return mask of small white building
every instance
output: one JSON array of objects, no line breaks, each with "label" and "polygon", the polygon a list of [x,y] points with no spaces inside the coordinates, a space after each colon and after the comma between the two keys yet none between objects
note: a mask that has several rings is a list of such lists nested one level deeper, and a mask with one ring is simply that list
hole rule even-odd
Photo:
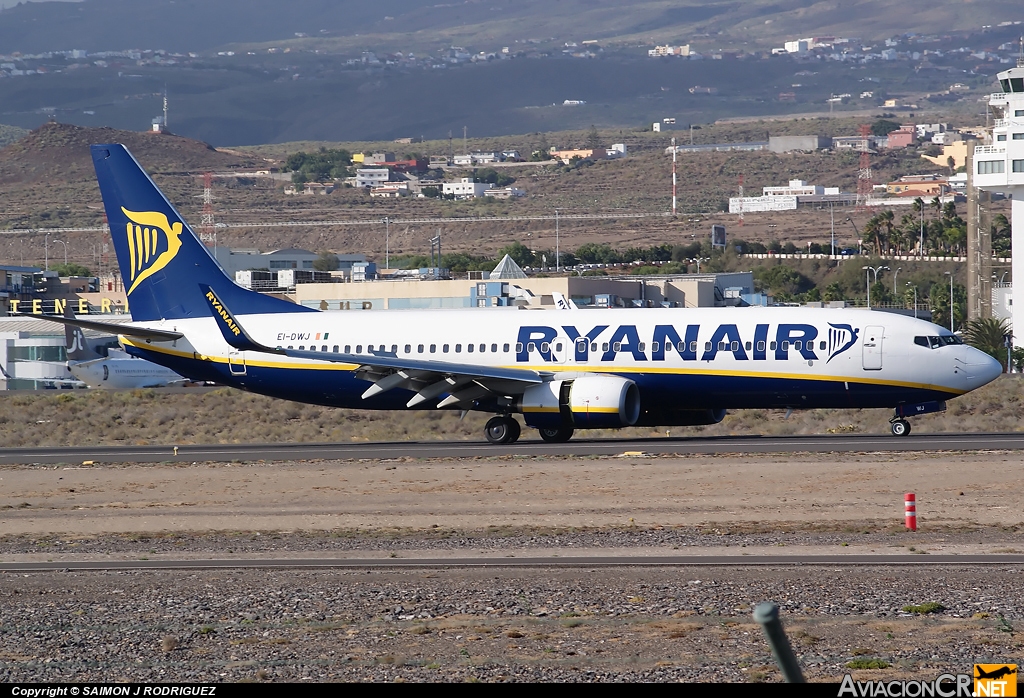
[{"label": "small white building", "polygon": [[606,150],[606,155],[608,159],[624,157],[627,155],[627,145],[623,143],[616,143]]},{"label": "small white building", "polygon": [[502,188],[492,188],[484,191],[484,195],[499,199],[506,199],[517,198],[525,196],[525,191],[515,187],[506,187]]},{"label": "small white building", "polygon": [[806,39],[800,40],[788,41],[784,43],[784,47],[787,53],[794,53],[801,54],[806,53],[809,49],[808,41]]},{"label": "small white building", "polygon": [[399,198],[410,194],[407,183],[392,183],[371,188],[370,195],[373,198]]},{"label": "small white building", "polygon": [[356,186],[363,188],[371,188],[385,184],[389,181],[390,171],[386,168],[361,168],[356,170]]},{"label": "small white building", "polygon": [[825,191],[824,187],[817,185],[810,185],[805,180],[790,180],[788,186],[770,187],[763,187],[763,194],[765,197],[774,196],[806,196],[823,195]]},{"label": "small white building", "polygon": [[442,186],[443,195],[452,195],[457,199],[466,199],[479,197],[485,195],[485,192],[493,188],[493,184],[489,183],[475,182],[473,178],[462,178],[457,182],[444,182]]}]

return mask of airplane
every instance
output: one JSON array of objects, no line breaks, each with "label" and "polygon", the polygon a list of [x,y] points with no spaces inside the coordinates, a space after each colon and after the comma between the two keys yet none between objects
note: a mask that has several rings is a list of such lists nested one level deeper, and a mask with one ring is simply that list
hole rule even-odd
[{"label": "airplane", "polygon": [[283,399],[345,408],[474,410],[492,414],[483,432],[490,443],[513,443],[522,434],[516,413],[547,442],[567,442],[577,429],[714,424],[721,421],[729,408],[892,408],[891,431],[897,437],[911,433],[908,417],[945,410],[945,401],[989,383],[1001,373],[1001,363],[935,324],[895,314],[857,309],[766,308],[582,309],[533,310],[509,308],[325,312],[242,288],[229,277],[123,144],[92,145],[92,156],[123,279],[127,283],[132,324],[111,326],[99,321],[48,316],[53,321],[116,332],[125,350],[195,380],[209,381]]},{"label": "airplane", "polygon": [[1017,673],[1015,666],[1005,665],[990,672],[983,670],[979,665],[975,665],[975,679],[1000,679],[1006,676]]},{"label": "airplane", "polygon": [[[67,368],[76,381],[60,381],[76,387],[100,388],[116,390],[160,387],[188,382],[186,378],[161,365],[132,356],[121,350],[108,348],[106,357],[89,343],[80,327],[65,324]],[[69,306],[65,313],[65,318],[76,319]]]}]

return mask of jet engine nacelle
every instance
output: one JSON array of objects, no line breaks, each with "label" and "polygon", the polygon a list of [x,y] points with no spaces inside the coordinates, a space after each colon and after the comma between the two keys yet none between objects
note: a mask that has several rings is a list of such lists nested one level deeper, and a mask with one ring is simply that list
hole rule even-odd
[{"label": "jet engine nacelle", "polygon": [[613,428],[635,425],[640,415],[640,397],[638,388],[633,381],[615,376],[584,376],[572,380],[554,381],[528,387],[517,405],[529,426],[536,427]]}]

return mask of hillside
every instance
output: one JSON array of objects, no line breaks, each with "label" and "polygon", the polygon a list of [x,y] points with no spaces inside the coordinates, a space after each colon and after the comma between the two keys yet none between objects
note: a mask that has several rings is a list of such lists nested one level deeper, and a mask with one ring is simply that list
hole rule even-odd
[{"label": "hillside", "polygon": [[1,148],[21,138],[28,133],[28,130],[18,127],[0,124],[0,148]]},{"label": "hillside", "polygon": [[899,33],[947,34],[953,31],[980,31],[982,26],[1022,18],[1018,0],[906,0],[895,5],[887,0],[681,0],[601,0],[519,0],[476,0],[472,2],[426,3],[415,0],[393,0],[384,6],[350,0],[306,0],[298,12],[292,4],[265,0],[90,0],[70,6],[59,2],[26,3],[1,11],[0,44],[5,50],[29,53],[77,48],[95,51],[149,47],[181,52],[213,50],[231,45],[273,44],[324,49],[432,50],[457,44],[489,51],[518,42],[545,43],[591,40],[620,45],[689,40],[715,48],[739,45],[764,48],[796,36],[846,35],[873,41]]}]

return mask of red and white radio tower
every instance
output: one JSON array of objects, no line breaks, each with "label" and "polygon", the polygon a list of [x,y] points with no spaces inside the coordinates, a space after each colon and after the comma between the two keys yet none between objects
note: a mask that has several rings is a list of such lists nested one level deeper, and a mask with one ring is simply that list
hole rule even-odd
[{"label": "red and white radio tower", "polygon": [[211,172],[206,172],[204,176],[203,210],[200,225],[200,239],[209,246],[211,243],[215,243],[215,225],[213,208],[212,181],[213,176]]},{"label": "red and white radio tower", "polygon": [[864,143],[860,158],[858,174],[858,189],[857,204],[859,208],[865,207],[868,199],[873,192],[872,172],[870,161],[870,143],[869,138],[871,134],[871,128],[868,124],[859,126],[860,135],[864,138]]}]

